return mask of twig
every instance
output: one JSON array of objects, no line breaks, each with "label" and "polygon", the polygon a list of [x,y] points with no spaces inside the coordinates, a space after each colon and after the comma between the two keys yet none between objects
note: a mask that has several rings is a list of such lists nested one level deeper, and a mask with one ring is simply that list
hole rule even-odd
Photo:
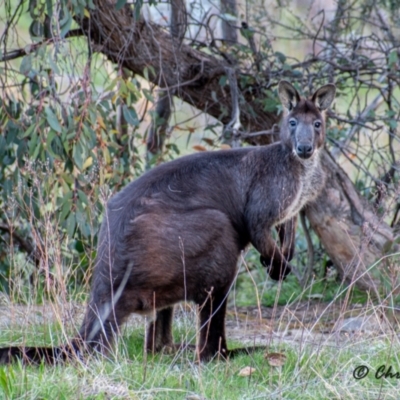
[{"label": "twig", "polygon": [[[37,43],[28,45],[23,48],[12,50],[3,54],[0,58],[0,62],[10,61],[24,56],[33,52],[38,48],[44,44],[48,45],[58,41],[60,41],[64,39],[59,37],[55,37],[53,38],[47,39]],[[69,38],[74,37],[83,36],[84,34],[81,29],[75,29],[70,31],[66,34],[65,38]]]},{"label": "twig", "polygon": [[314,263],[314,250],[313,245],[307,224],[306,225],[305,212],[301,210],[300,214],[300,218],[307,244],[307,250],[308,260],[306,269],[301,279],[300,283],[303,288],[307,285],[308,282],[312,272]]},{"label": "twig", "polygon": [[346,148],[359,128],[359,124],[363,122],[370,112],[378,107],[383,102],[383,98],[382,94],[378,94],[375,98],[359,115],[353,123],[353,125],[348,131],[346,135],[345,139],[344,139],[337,143],[339,147],[332,149],[331,154],[336,160],[340,154],[340,147]]},{"label": "twig", "polygon": [[234,69],[230,67],[226,67],[226,69],[229,81],[231,98],[231,120],[225,126],[223,132],[223,138],[230,142],[232,148],[240,147],[240,138],[243,138],[239,133],[239,129],[241,126],[240,117],[239,98],[239,94],[237,81]]}]

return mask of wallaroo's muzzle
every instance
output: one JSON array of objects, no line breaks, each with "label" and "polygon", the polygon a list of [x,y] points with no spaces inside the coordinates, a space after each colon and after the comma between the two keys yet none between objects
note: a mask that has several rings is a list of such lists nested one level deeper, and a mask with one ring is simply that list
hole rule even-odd
[{"label": "wallaroo's muzzle", "polygon": [[308,143],[301,143],[297,145],[296,150],[297,155],[301,158],[306,159],[310,158],[312,155],[314,150],[312,145]]}]

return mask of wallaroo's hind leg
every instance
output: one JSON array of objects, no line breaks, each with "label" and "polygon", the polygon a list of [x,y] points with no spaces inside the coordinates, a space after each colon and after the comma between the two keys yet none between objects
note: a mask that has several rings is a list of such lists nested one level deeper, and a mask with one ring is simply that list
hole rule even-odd
[{"label": "wallaroo's hind leg", "polygon": [[109,352],[111,350],[115,337],[118,335],[120,326],[129,315],[131,313],[128,311],[117,302],[114,307],[111,307],[111,300],[98,306],[97,304],[89,304],[82,326],[79,333],[79,340],[82,340],[89,349],[93,349],[105,353]]},{"label": "wallaroo's hind leg", "polygon": [[132,311],[129,307],[130,303],[126,298],[127,293],[122,293],[125,287],[124,281],[110,289],[110,285],[104,282],[100,282],[100,279],[95,279],[93,286],[92,296],[86,311],[83,323],[79,333],[79,341],[82,341],[88,349],[92,349],[106,353],[111,350],[114,340],[118,333],[120,325],[125,321]]},{"label": "wallaroo's hind leg", "polygon": [[225,334],[225,317],[226,313],[227,295],[222,296],[216,296],[206,302],[200,311],[200,339],[198,345],[198,353],[199,351],[201,361],[207,361],[219,355],[223,358],[231,358],[237,355],[244,354],[250,354],[256,351],[265,350],[265,346],[253,346],[233,349],[229,350],[227,346]]},{"label": "wallaroo's hind leg", "polygon": [[204,304],[200,306],[200,335],[198,345],[198,350],[201,361],[208,361],[219,354],[226,359],[228,352],[225,334],[225,322],[226,306],[227,300],[224,292],[222,296],[218,293],[218,296],[211,296]]},{"label": "wallaroo's hind leg", "polygon": [[172,328],[173,312],[173,307],[168,307],[157,311],[155,320],[150,323],[147,330],[146,349],[149,352],[155,353],[160,351],[164,348],[173,348]]}]

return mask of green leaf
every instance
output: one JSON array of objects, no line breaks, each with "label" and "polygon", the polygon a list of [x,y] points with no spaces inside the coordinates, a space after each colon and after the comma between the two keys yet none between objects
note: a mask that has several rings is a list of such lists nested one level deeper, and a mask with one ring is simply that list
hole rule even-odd
[{"label": "green leaf", "polygon": [[37,133],[33,133],[30,138],[29,143],[29,156],[32,158],[34,151],[35,151],[38,140],[39,135]]},{"label": "green leaf", "polygon": [[83,164],[87,157],[86,152],[86,150],[82,144],[80,140],[74,144],[73,151],[73,159],[75,163],[75,164],[81,171],[83,168]]},{"label": "green leaf", "polygon": [[79,199],[84,205],[88,205],[89,203],[89,201],[86,195],[83,191],[79,190],[78,191],[78,197]]},{"label": "green leaf", "polygon": [[398,55],[397,50],[392,50],[389,55],[388,60],[389,68],[393,68],[396,64],[398,60]]},{"label": "green leaf", "polygon": [[151,101],[152,102],[156,101],[155,100],[153,95],[151,91],[150,90],[145,88],[144,90],[143,88],[143,94],[147,100]]},{"label": "green leaf", "polygon": [[52,157],[60,159],[59,155],[54,151],[54,139],[57,139],[56,133],[55,131],[51,129],[48,133],[46,141],[46,149],[47,151]]},{"label": "green leaf", "polygon": [[124,117],[128,124],[132,125],[133,126],[138,126],[139,124],[139,120],[136,112],[134,108],[129,108],[125,105],[123,105],[123,113]]},{"label": "green leaf", "polygon": [[0,386],[3,390],[3,391],[7,398],[10,396],[10,389],[8,384],[9,380],[9,376],[8,378],[3,367],[0,370]]},{"label": "green leaf", "polygon": [[127,80],[126,85],[130,92],[134,95],[135,101],[139,98],[141,97],[140,92],[134,83],[130,81],[128,81]]},{"label": "green leaf", "polygon": [[50,130],[48,133],[46,141],[47,148],[51,147],[51,143],[56,134],[57,133],[53,130]]},{"label": "green leaf", "polygon": [[23,134],[18,137],[23,138],[25,138],[29,136],[33,133],[36,128],[36,124],[31,124],[28,128]]},{"label": "green leaf", "polygon": [[3,157],[2,162],[2,164],[5,166],[12,165],[14,163],[15,159],[15,157],[11,155],[7,154]]},{"label": "green leaf", "polygon": [[121,10],[124,6],[126,4],[127,0],[118,0],[115,6],[115,8],[117,11]]},{"label": "green leaf", "polygon": [[282,64],[284,64],[286,60],[286,56],[283,53],[279,52],[275,52],[274,54]]},{"label": "green leaf", "polygon": [[72,16],[68,9],[66,7],[65,12],[65,16],[60,22],[60,37],[62,38],[66,37],[65,36],[69,31],[71,27],[72,23]]},{"label": "green leaf", "polygon": [[164,146],[168,149],[170,149],[174,151],[175,153],[179,155],[180,153],[180,151],[178,147],[175,143],[169,143]]},{"label": "green leaf", "polygon": [[32,67],[32,59],[31,54],[29,54],[22,58],[20,69],[20,73],[26,76],[31,71]]},{"label": "green leaf", "polygon": [[72,201],[71,201],[73,193],[72,192],[71,190],[64,195],[64,200],[61,209],[60,218],[60,222],[63,222],[67,217],[70,213],[72,208]]},{"label": "green leaf", "polygon": [[26,153],[27,148],[27,144],[26,141],[20,141],[20,142],[17,149],[17,155],[18,165],[21,166],[23,165],[24,157]]},{"label": "green leaf", "polygon": [[388,254],[390,251],[393,245],[393,241],[392,240],[388,240],[383,246],[382,252],[384,253],[382,254]]},{"label": "green leaf", "polygon": [[143,3],[143,0],[136,0],[134,8],[135,14],[135,19],[138,21],[140,18],[140,14]]},{"label": "green leaf", "polygon": [[0,136],[0,160],[3,157],[6,151],[6,142],[5,138],[1,135]]},{"label": "green leaf", "polygon": [[47,13],[49,16],[53,15],[53,1],[51,0],[46,0],[46,3]]},{"label": "green leaf", "polygon": [[219,80],[219,84],[222,88],[223,87],[226,85],[227,81],[227,77],[226,75],[222,75]]},{"label": "green leaf", "polygon": [[75,231],[76,225],[76,220],[75,215],[74,213],[70,213],[66,221],[66,228],[68,237],[72,238]]},{"label": "green leaf", "polygon": [[[54,61],[54,59],[51,54],[49,54],[48,59],[48,61],[53,72],[58,75],[59,73],[60,75],[60,73],[59,69],[57,65]],[[57,83],[56,84],[57,86]]]},{"label": "green leaf", "polygon": [[[32,159],[36,159],[38,156],[42,147],[42,142],[41,144],[40,140],[35,143],[35,145],[34,150],[31,156]],[[31,154],[31,150],[29,153]]]},{"label": "green leaf", "polygon": [[398,122],[396,121],[398,120],[392,119],[388,121],[388,124],[391,129],[396,130],[397,128]]},{"label": "green leaf", "polygon": [[82,169],[83,167],[83,160],[81,152],[78,147],[78,145],[75,145],[73,149],[73,159],[76,165],[79,169]]},{"label": "green leaf", "polygon": [[60,133],[62,132],[62,128],[58,121],[57,117],[50,107],[46,107],[45,110],[47,122],[49,123],[50,127],[56,131],[56,132]]},{"label": "green leaf", "polygon": [[43,37],[44,33],[44,24],[42,23],[38,20],[34,20],[31,24],[29,28],[29,32],[31,37],[34,38],[39,38]]},{"label": "green leaf", "polygon": [[38,6],[37,1],[38,0],[30,0],[29,3],[29,9],[30,15],[32,19],[35,19],[40,16],[41,11]]},{"label": "green leaf", "polygon": [[[240,30],[240,32],[244,38],[248,39],[252,39],[250,38],[254,37],[255,31],[251,27],[247,28],[243,28],[243,26]],[[234,21],[236,20],[236,16],[233,20]]]}]

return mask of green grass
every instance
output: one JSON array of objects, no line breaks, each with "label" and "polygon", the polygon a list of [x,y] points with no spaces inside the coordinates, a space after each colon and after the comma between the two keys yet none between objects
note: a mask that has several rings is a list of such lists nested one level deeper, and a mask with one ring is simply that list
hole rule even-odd
[{"label": "green grass", "polygon": [[[144,355],[144,326],[125,328],[114,353],[107,359],[101,356],[91,357],[82,362],[74,361],[66,365],[26,367],[19,363],[0,367],[0,399],[198,399],[267,399],[271,398],[298,399],[397,399],[399,379],[392,377],[378,379],[374,376],[380,365],[392,366],[392,372],[400,372],[400,344],[397,335],[328,336],[324,339],[310,343],[303,341],[290,342],[279,338],[274,339],[265,351],[286,354],[286,361],[282,367],[271,367],[264,357],[264,350],[250,355],[242,355],[228,361],[215,360],[209,363],[197,364],[195,352],[187,351],[176,354]],[[0,334],[0,347],[12,343],[17,344],[40,345],[61,342],[63,336],[59,326],[50,325],[45,328],[41,326],[30,326],[18,334],[18,326],[12,327],[12,333],[3,330]],[[174,339],[195,338],[194,327],[186,324],[178,324]],[[357,381],[353,376],[354,369],[361,364],[367,366],[371,370],[366,378]],[[252,376],[242,377],[237,374],[247,365],[256,369]],[[230,348],[242,345],[230,342]]]}]

